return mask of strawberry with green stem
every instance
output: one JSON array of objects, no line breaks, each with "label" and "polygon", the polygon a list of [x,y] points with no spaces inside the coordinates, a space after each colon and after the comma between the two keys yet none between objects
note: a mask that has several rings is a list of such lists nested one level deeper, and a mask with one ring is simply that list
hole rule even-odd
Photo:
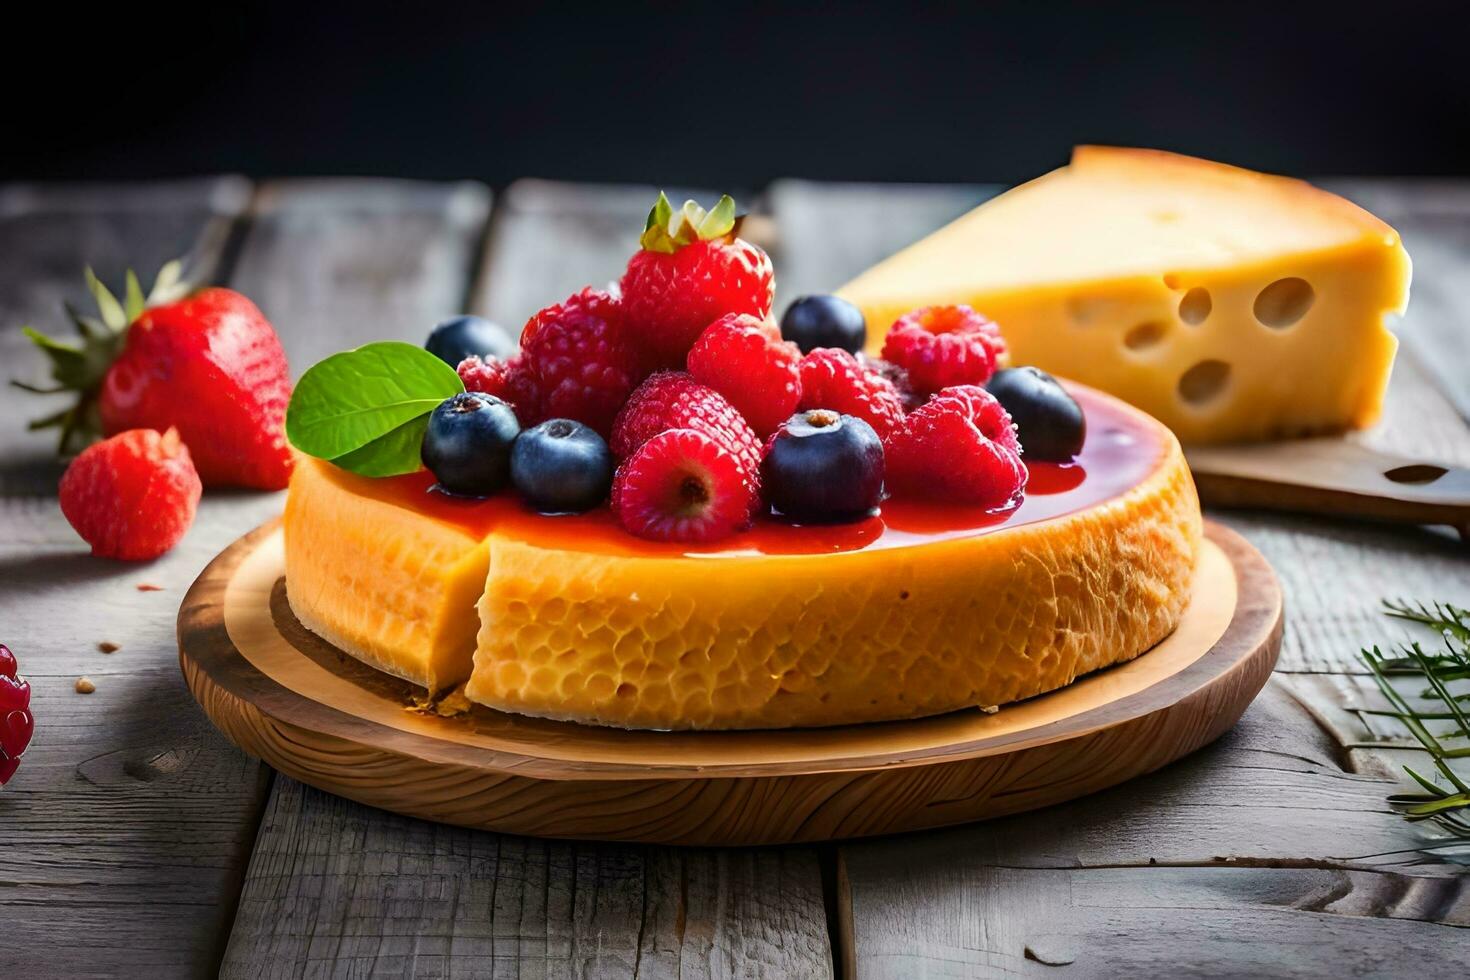
[{"label": "strawberry with green stem", "polygon": [[59,452],[71,456],[100,435],[111,435],[132,429],[179,430],[205,485],[281,489],[288,481],[293,459],[284,434],[284,416],[291,389],[285,354],[272,327],[251,300],[227,288],[206,288],[193,293],[183,280],[181,263],[171,261],[161,269],[151,291],[145,296],[136,275],[128,271],[121,302],[87,269],[87,286],[98,306],[98,316],[86,316],[67,308],[79,334],[78,342],[61,341],[25,327],[25,332],[50,359],[53,385],[48,387],[12,382],[23,389],[43,394],[76,391],[78,398],[69,408],[31,423],[31,429],[60,428]]},{"label": "strawberry with green stem", "polygon": [[640,238],[641,249],[631,257],[620,283],[625,322],[660,366],[683,370],[687,353],[707,326],[728,314],[748,314],[762,321],[769,318],[774,297],[774,270],[768,255],[759,247],[739,238],[741,219],[736,215],[734,202],[727,194],[709,212],[690,200],[676,212],[666,196],[660,192]]}]

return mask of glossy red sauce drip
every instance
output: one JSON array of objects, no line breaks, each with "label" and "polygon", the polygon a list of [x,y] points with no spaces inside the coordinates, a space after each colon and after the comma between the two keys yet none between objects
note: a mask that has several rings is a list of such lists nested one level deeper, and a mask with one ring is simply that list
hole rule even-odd
[{"label": "glossy red sauce drip", "polygon": [[1098,505],[1140,484],[1155,468],[1166,447],[1158,426],[1117,401],[1086,389],[1072,388],[1087,418],[1088,434],[1081,454],[1069,464],[1028,462],[1029,483],[1021,499],[1010,507],[990,510],[905,500],[886,500],[877,516],[849,524],[796,526],[773,517],[761,518],[747,531],[706,546],[642,541],[621,530],[606,506],[582,515],[550,517],[531,512],[511,493],[484,500],[456,498],[434,491],[432,475],[425,471],[387,479],[368,479],[341,474],[359,492],[461,527],[480,537],[491,531],[546,547],[635,556],[712,556],[746,554],[821,554],[903,546],[986,533],[1050,519]]}]

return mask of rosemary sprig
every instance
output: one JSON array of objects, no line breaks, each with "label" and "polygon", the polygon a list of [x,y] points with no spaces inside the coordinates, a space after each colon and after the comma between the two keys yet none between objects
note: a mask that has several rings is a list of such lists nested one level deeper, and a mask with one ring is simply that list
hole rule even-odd
[{"label": "rosemary sprig", "polygon": [[[1462,705],[1470,704],[1470,693],[1455,693],[1449,685],[1470,678],[1470,611],[1447,603],[1427,604],[1384,601],[1386,615],[1432,629],[1443,642],[1443,649],[1428,653],[1418,641],[1398,644],[1389,657],[1377,646],[1360,652],[1391,709],[1361,709],[1362,713],[1396,718],[1408,729],[1424,752],[1428,753],[1442,782],[1406,766],[1405,771],[1426,792],[1389,796],[1389,803],[1411,821],[1431,821],[1459,839],[1458,843],[1470,844],[1470,786],[1449,761],[1470,758],[1470,744],[1446,744],[1470,737],[1470,715]],[[1417,707],[1395,684],[1393,679],[1417,679],[1426,685],[1416,697],[1430,707]],[[1452,727],[1435,726],[1435,731],[1429,723],[1452,722]]]}]

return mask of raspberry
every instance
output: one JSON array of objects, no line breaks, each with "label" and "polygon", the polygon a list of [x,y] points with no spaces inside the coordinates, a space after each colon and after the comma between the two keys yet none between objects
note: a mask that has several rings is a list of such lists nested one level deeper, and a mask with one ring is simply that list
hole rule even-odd
[{"label": "raspberry", "polygon": [[717,320],[704,330],[689,352],[687,361],[689,376],[723,394],[748,421],[758,436],[763,438],[773,432],[795,412],[800,396],[799,366],[801,355],[796,345],[781,340],[778,328],[747,314],[729,314]]},{"label": "raspberry", "polygon": [[944,389],[907,417],[905,424],[885,442],[887,485],[895,494],[930,498],[952,503],[998,508],[1011,502],[1026,484],[1027,476],[1013,422],[998,401],[980,386],[959,386]]},{"label": "raspberry", "polygon": [[871,426],[881,439],[885,439],[903,423],[904,410],[900,395],[895,386],[878,372],[867,369],[852,353],[836,348],[819,348],[805,355],[800,364],[801,392],[800,409],[827,409],[861,418]]},{"label": "raspberry", "polygon": [[505,360],[493,357],[480,358],[475,356],[468,357],[458,365],[457,371],[467,391],[487,393],[496,396],[511,406],[523,428],[529,428],[543,419],[538,381],[522,353]]},{"label": "raspberry", "polygon": [[906,370],[915,389],[920,395],[928,395],[947,387],[962,385],[978,385],[986,383],[1008,351],[996,324],[965,305],[928,307],[910,312],[896,321],[885,338],[882,357]]},{"label": "raspberry", "polygon": [[27,681],[18,675],[18,664],[12,652],[4,645],[0,643],[0,786],[5,785],[14,774],[33,735],[34,721],[30,711],[31,689]]},{"label": "raspberry", "polygon": [[717,439],[697,430],[681,428],[668,430],[650,438],[620,466],[614,480],[611,499],[612,511],[625,529],[639,537],[662,541],[705,542],[722,539],[749,525],[759,496],[749,468]]},{"label": "raspberry", "polygon": [[606,436],[618,411],[645,374],[642,356],[624,326],[624,313],[621,302],[608,293],[588,288],[560,303],[546,308],[534,315],[524,328],[521,339],[523,354],[535,376],[541,396],[538,414],[548,418],[559,417],[580,421]]},{"label": "raspberry", "polygon": [[650,214],[640,241],[641,249],[631,257],[620,283],[628,322],[636,327],[641,341],[662,367],[683,367],[690,348],[706,327],[726,314],[748,314],[762,320],[769,319],[774,298],[774,270],[764,250],[734,236],[738,228],[734,202],[725,196],[710,213],[689,201],[676,213],[662,192]]},{"label": "raspberry", "polygon": [[857,353],[857,359],[867,372],[878,375],[891,383],[899,395],[905,414],[918,408],[926,399],[915,391],[907,371],[897,364],[863,353]]},{"label": "raspberry", "polygon": [[59,499],[64,515],[97,556],[130,560],[148,560],[158,557],[174,546],[192,524],[201,493],[201,482],[190,455],[175,428],[163,433],[146,429],[129,430],[87,448],[70,464],[59,485]]},{"label": "raspberry", "polygon": [[760,441],[742,415],[718,392],[693,380],[688,374],[679,372],[658,372],[646,380],[631,396],[614,422],[610,447],[616,459],[625,459],[655,435],[672,429],[687,428],[702,432],[716,439],[734,454],[753,475],[758,471],[761,455]]}]

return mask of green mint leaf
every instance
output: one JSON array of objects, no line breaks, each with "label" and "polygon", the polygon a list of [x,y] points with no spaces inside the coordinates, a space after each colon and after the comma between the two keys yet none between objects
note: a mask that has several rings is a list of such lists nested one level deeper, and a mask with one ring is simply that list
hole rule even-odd
[{"label": "green mint leaf", "polygon": [[429,414],[423,414],[405,423],[376,440],[331,461],[336,466],[366,477],[388,477],[417,471],[421,466],[420,454],[423,437],[428,424]]},{"label": "green mint leaf", "polygon": [[465,390],[455,370],[422,348],[404,342],[378,342],[331,356],[308,369],[294,390],[286,415],[286,434],[293,445],[302,452],[367,476],[384,476],[416,471],[420,466],[419,449],[425,417],[445,399]]}]

